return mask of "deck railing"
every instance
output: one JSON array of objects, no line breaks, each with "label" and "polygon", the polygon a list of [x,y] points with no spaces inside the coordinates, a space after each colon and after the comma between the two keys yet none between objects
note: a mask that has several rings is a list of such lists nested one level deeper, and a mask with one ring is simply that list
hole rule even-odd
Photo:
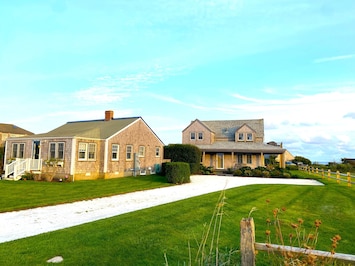
[{"label": "deck railing", "polygon": [[40,159],[33,159],[29,158],[23,159],[17,158],[16,160],[11,162],[11,163],[5,165],[5,178],[12,176],[14,180],[18,180],[20,179],[22,174],[23,174],[27,171],[40,171],[42,168],[42,160]]}]

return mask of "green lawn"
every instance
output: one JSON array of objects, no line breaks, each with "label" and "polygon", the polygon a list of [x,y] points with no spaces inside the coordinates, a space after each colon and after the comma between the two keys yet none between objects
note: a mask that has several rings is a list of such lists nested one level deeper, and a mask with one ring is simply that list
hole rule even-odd
[{"label": "green lawn", "polygon": [[156,188],[170,186],[166,181],[166,178],[158,175],[147,175],[147,176],[119,178],[115,179],[68,182],[47,182],[25,181],[0,181],[0,189],[1,193],[0,202],[0,212],[4,212],[14,210],[26,209],[35,207],[59,204],[101,197],[114,195],[136,191]]},{"label": "green lawn", "polygon": [[[203,232],[210,220],[219,197],[220,193],[209,194],[115,217],[16,241],[0,244],[0,265],[46,265],[46,260],[57,255],[63,256],[64,260],[63,265],[165,265],[164,253],[170,265],[188,265],[189,259],[189,241],[193,261]],[[331,181],[323,180],[326,186],[255,185],[236,188],[225,191],[226,199],[221,230],[219,249],[225,253],[239,248],[239,224],[241,219],[248,216],[251,208],[256,207],[256,211],[252,213],[256,226],[256,242],[265,242],[266,219],[272,216],[272,209],[285,207],[286,211],[280,215],[286,226],[300,218],[304,219],[307,232],[313,229],[314,220],[318,219],[322,221],[317,248],[323,250],[329,250],[331,243],[330,238],[336,234],[340,234],[342,238],[336,252],[354,254],[355,232],[355,188]],[[257,254],[257,265],[270,265],[264,254]],[[239,254],[235,253],[232,257],[232,265],[236,265],[239,260]],[[285,230],[292,230],[289,226]],[[267,205],[266,200],[270,201]]]}]

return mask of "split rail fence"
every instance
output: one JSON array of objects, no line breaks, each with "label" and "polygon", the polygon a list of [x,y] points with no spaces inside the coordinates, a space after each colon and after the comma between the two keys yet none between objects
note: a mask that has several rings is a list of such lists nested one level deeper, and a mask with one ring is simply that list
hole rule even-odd
[{"label": "split rail fence", "polygon": [[312,254],[313,255],[318,257],[327,258],[338,260],[351,265],[355,265],[355,255],[339,253],[333,253],[324,251],[308,249],[289,246],[278,245],[265,243],[255,243],[255,227],[253,218],[243,218],[240,223],[240,242],[241,264],[243,266],[255,266],[256,260],[256,250],[262,251],[275,252],[281,253],[284,252],[289,252],[308,255]]},{"label": "split rail fence", "polygon": [[350,173],[351,172],[344,173],[338,172],[340,171],[333,172],[329,169],[326,170],[322,168],[320,169],[316,167],[307,166],[303,166],[298,168],[301,170],[306,171],[309,173],[317,174],[322,176],[322,178],[328,178],[328,180],[333,179],[335,179],[337,183],[346,182],[349,188],[350,187],[354,184],[355,184],[355,176]]}]

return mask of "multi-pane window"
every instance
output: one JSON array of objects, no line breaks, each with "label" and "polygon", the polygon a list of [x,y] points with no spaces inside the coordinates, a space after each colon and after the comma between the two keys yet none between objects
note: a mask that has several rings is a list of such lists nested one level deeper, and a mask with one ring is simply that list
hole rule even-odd
[{"label": "multi-pane window", "polygon": [[79,143],[79,155],[78,153],[79,160],[95,160],[96,158],[96,143]]},{"label": "multi-pane window", "polygon": [[201,132],[198,133],[198,138],[199,140],[203,140],[203,133]]},{"label": "multi-pane window", "polygon": [[24,158],[24,152],[25,144],[23,143],[13,143],[12,148],[12,157],[15,158]]},{"label": "multi-pane window", "polygon": [[96,158],[96,144],[94,143],[88,143],[88,160],[95,160]]},{"label": "multi-pane window", "polygon": [[195,140],[196,139],[196,135],[195,132],[191,132],[190,134],[190,138],[191,140]]},{"label": "multi-pane window", "polygon": [[249,154],[247,156],[247,162],[248,164],[252,164],[252,156],[253,155]]},{"label": "multi-pane window", "polygon": [[139,150],[138,153],[139,157],[145,157],[145,146],[139,146]]},{"label": "multi-pane window", "polygon": [[251,133],[247,133],[247,141],[252,141],[253,139],[253,134]]},{"label": "multi-pane window", "polygon": [[243,155],[242,154],[238,154],[237,156],[238,164],[242,164],[243,162]]},{"label": "multi-pane window", "polygon": [[155,155],[156,157],[160,157],[160,147],[156,147],[155,150]]},{"label": "multi-pane window", "polygon": [[64,159],[64,143],[62,142],[53,142],[49,143],[49,159]]},{"label": "multi-pane window", "polygon": [[131,160],[133,159],[132,152],[133,154],[133,149],[132,145],[127,145],[126,148],[126,160]]},{"label": "multi-pane window", "polygon": [[238,133],[238,141],[243,141],[244,139],[244,133]]},{"label": "multi-pane window", "polygon": [[119,160],[119,145],[117,144],[112,144],[112,160]]},{"label": "multi-pane window", "polygon": [[86,160],[87,156],[86,158],[86,150],[87,144],[85,143],[79,143],[78,154],[79,152],[78,156],[79,160]]}]

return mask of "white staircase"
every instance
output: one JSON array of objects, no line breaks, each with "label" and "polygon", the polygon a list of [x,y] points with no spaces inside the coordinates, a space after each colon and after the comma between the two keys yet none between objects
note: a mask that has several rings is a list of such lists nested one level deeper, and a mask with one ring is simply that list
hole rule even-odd
[{"label": "white staircase", "polygon": [[40,171],[42,167],[42,160],[40,159],[33,159],[29,158],[25,159],[18,159],[17,157],[17,159],[9,164],[5,164],[5,174],[3,178],[5,180],[10,180],[17,181],[21,179],[23,174],[26,172],[35,171]]}]

